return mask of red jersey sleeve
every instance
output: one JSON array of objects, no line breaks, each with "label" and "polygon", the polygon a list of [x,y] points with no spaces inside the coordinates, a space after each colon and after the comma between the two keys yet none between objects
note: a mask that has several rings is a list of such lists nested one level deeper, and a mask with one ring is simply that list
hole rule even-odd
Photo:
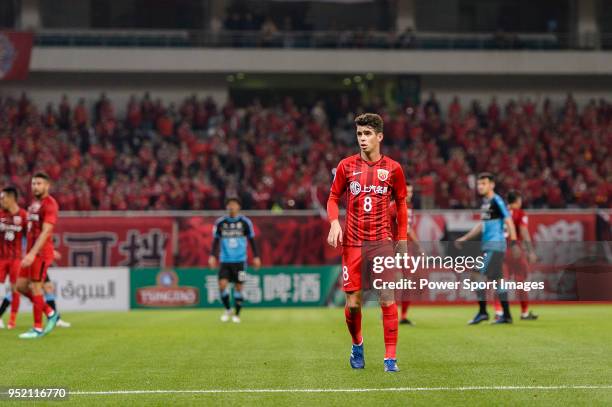
[{"label": "red jersey sleeve", "polygon": [[52,225],[54,225],[57,223],[57,219],[59,208],[57,204],[54,200],[48,200],[44,208],[43,224],[44,223],[48,223]]},{"label": "red jersey sleeve", "polygon": [[328,219],[330,222],[338,219],[339,215],[339,201],[346,189],[346,177],[344,167],[344,161],[341,161],[338,165],[335,173],[331,188],[330,193],[327,204],[327,209]]},{"label": "red jersey sleeve", "polygon": [[528,217],[521,209],[519,223],[517,226],[523,226],[528,227]]}]

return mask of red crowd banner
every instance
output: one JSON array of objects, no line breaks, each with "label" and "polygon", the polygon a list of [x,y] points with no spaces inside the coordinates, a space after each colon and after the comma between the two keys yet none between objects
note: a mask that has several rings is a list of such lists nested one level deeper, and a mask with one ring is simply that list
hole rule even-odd
[{"label": "red crowd banner", "polygon": [[0,31],[0,80],[24,80],[28,77],[33,41],[33,33],[19,32]]},{"label": "red crowd banner", "polygon": [[[63,258],[56,263],[61,266],[103,266],[156,267],[164,266],[191,267],[206,266],[211,252],[213,225],[217,218],[212,216],[160,217],[85,216],[81,217],[61,217],[56,228],[55,244]],[[310,265],[339,264],[341,251],[327,246],[326,239],[330,224],[319,216],[281,216],[266,215],[252,217],[263,265]],[[595,213],[570,212],[564,213],[537,213],[529,213],[529,230],[535,243],[559,242],[594,241],[598,238]],[[414,228],[420,240],[426,242],[438,242],[449,238],[447,231],[458,226],[468,231],[478,219],[474,213],[440,212],[429,213],[420,212],[415,215]]]},{"label": "red crowd banner", "polygon": [[[325,244],[329,226],[327,221],[315,216],[259,216],[252,218],[255,230],[257,243],[262,261],[266,265],[311,265],[336,263],[341,253]],[[183,267],[198,266],[206,265],[211,251],[213,225],[217,218],[213,217],[188,217],[178,219],[179,225],[178,254],[177,263]]]},{"label": "red crowd banner", "polygon": [[115,266],[138,267],[154,267],[173,266],[172,236],[174,219],[170,217],[61,217],[54,232],[55,246],[62,256],[57,262],[57,266],[86,267],[106,267]]}]

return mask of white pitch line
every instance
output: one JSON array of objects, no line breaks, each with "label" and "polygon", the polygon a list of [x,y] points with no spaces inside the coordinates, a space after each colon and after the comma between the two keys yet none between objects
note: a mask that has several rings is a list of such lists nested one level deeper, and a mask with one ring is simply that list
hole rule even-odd
[{"label": "white pitch line", "polygon": [[245,393],[351,393],[374,392],[454,392],[477,391],[497,391],[540,390],[577,390],[612,389],[612,385],[553,385],[551,386],[476,386],[454,387],[405,387],[383,388],[324,389],[212,389],[190,390],[127,390],[105,391],[70,391],[68,395],[120,395],[143,394],[222,394]]}]

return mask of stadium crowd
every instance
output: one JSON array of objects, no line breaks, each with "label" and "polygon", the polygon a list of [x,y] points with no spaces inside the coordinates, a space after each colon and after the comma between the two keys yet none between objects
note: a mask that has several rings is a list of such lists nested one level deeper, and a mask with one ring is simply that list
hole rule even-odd
[{"label": "stadium crowd", "polygon": [[238,107],[230,102],[220,106],[211,99],[187,98],[181,105],[167,104],[148,95],[129,100],[125,115],[118,115],[112,101],[104,93],[90,108],[82,98],[75,103],[64,96],[57,105],[51,104],[41,109],[24,94],[20,98],[0,97],[0,160],[2,185],[15,185],[27,196],[31,173],[40,170],[47,172],[55,182],[53,193],[64,210],[219,209],[227,196],[241,196],[245,209],[316,208],[327,199],[333,169],[341,158],[356,152],[352,119],[355,111],[378,111],[385,118],[386,153],[404,164],[405,173],[416,186],[418,208],[470,208],[476,206],[475,175],[484,169],[498,174],[498,190],[502,193],[514,188],[523,191],[525,207],[610,207],[612,192],[612,104],[604,100],[593,101],[580,108],[571,96],[557,109],[548,99],[538,106],[529,100],[510,102],[502,106],[493,99],[485,108],[477,101],[464,107],[457,98],[444,111],[433,95],[420,105],[406,104],[390,110],[378,99],[365,106],[357,106],[345,96],[332,103],[319,102],[310,107],[299,107],[289,97],[271,107],[264,107],[257,100],[245,107]]}]

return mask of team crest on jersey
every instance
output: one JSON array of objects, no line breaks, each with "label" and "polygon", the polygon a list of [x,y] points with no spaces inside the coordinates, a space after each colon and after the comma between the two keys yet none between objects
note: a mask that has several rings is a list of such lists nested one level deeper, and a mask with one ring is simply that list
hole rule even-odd
[{"label": "team crest on jersey", "polygon": [[379,180],[383,182],[387,180],[389,175],[389,171],[384,169],[378,169],[377,172],[377,176]]},{"label": "team crest on jersey", "polygon": [[32,212],[37,213],[40,209],[41,205],[40,202],[36,202],[32,204],[29,209],[31,213]]},{"label": "team crest on jersey", "polygon": [[361,191],[361,185],[360,183],[356,181],[352,181],[349,186],[350,192],[354,195],[358,195]]}]

